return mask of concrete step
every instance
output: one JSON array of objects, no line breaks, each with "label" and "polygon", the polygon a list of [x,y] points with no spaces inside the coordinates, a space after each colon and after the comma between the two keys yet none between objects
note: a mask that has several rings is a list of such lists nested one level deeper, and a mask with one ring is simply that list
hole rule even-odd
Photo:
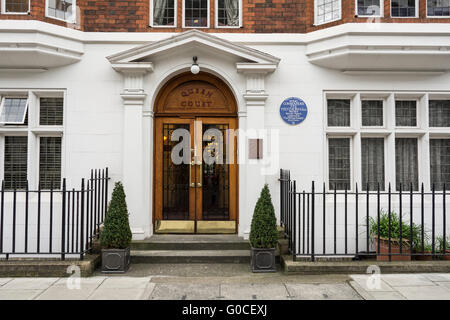
[{"label": "concrete step", "polygon": [[243,238],[236,235],[154,235],[147,239],[138,241],[132,241],[131,246],[131,250],[136,250],[140,251],[147,250],[164,250],[166,251],[171,250],[187,251],[197,250],[195,251],[204,250],[250,250],[250,244],[248,240],[244,240]]},{"label": "concrete step", "polygon": [[134,263],[250,263],[250,250],[131,250],[131,262]]},{"label": "concrete step", "polygon": [[72,266],[77,266],[79,268],[81,277],[87,277],[92,275],[97,267],[101,264],[101,258],[100,254],[87,254],[83,260],[65,258],[67,260],[43,259],[11,258],[8,260],[0,259],[0,278],[5,277],[68,277],[68,268]]}]

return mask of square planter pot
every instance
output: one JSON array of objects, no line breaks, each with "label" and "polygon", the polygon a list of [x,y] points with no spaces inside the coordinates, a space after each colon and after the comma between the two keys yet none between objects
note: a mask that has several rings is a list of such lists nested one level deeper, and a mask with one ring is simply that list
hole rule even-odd
[{"label": "square planter pot", "polygon": [[276,267],[275,258],[276,248],[255,248],[251,247],[251,261],[252,271],[255,273],[272,272],[276,272]]},{"label": "square planter pot", "polygon": [[446,250],[446,254],[444,255],[443,256],[443,260],[450,260],[450,250]]},{"label": "square planter pot", "polygon": [[[377,255],[377,261],[389,261],[389,255],[388,257],[389,249],[389,239],[381,238],[380,236],[380,246],[378,249],[378,238],[374,236],[374,242],[375,240]],[[391,261],[411,261],[410,249],[409,240],[403,240],[402,251],[402,255],[391,255]],[[391,254],[400,254],[400,246],[398,241],[391,241]]]},{"label": "square planter pot", "polygon": [[124,273],[128,270],[130,263],[130,247],[123,249],[102,249],[102,273]]}]

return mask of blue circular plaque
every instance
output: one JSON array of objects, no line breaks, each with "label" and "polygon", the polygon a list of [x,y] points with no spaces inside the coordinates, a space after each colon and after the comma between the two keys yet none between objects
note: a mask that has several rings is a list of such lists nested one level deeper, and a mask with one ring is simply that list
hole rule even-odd
[{"label": "blue circular plaque", "polygon": [[280,107],[280,114],[283,120],[287,123],[291,125],[296,125],[302,123],[306,119],[308,111],[306,104],[303,100],[295,97],[286,98],[282,103]]}]

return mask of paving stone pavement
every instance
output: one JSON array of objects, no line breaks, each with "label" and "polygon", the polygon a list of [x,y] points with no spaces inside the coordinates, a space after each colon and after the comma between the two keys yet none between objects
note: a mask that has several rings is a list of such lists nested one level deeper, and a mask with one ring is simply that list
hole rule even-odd
[{"label": "paving stone pavement", "polygon": [[127,300],[163,300],[167,299],[188,300],[226,300],[230,299],[241,300],[281,299],[296,300],[355,300],[366,299],[370,300],[385,299],[391,300],[420,299],[443,299],[450,300],[450,274],[402,274],[373,276],[369,275],[325,275],[319,276],[297,275],[285,275],[278,273],[264,275],[242,274],[235,276],[218,276],[190,277],[174,275],[122,276],[108,276],[98,275],[88,278],[0,278],[0,300],[18,299],[23,300]]},{"label": "paving stone pavement", "polygon": [[370,275],[351,275],[350,285],[357,291],[360,296],[367,300],[450,300],[450,274],[431,274],[392,274]]}]

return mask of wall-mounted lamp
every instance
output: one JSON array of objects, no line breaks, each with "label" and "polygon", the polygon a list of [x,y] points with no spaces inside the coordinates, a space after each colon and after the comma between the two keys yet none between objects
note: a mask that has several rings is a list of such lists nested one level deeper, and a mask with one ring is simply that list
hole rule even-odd
[{"label": "wall-mounted lamp", "polygon": [[200,72],[200,68],[198,64],[197,63],[197,56],[194,56],[193,59],[193,65],[192,63],[191,69],[190,69],[193,74],[198,74]]}]

